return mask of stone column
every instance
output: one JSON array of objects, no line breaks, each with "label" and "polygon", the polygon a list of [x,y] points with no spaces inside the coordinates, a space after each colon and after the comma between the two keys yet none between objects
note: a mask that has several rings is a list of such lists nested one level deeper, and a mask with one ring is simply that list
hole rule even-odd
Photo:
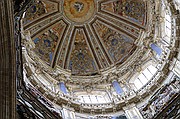
[{"label": "stone column", "polygon": [[16,58],[14,33],[14,29],[13,14],[13,0],[0,0],[0,119],[16,119],[16,77],[15,72],[16,64]]}]

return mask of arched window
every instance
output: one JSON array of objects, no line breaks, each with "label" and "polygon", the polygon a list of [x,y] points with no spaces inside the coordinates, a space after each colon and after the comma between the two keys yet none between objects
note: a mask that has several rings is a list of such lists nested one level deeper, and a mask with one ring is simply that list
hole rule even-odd
[{"label": "arched window", "polygon": [[156,53],[159,57],[162,53],[162,49],[155,44],[153,42],[151,45],[151,49],[156,52]]},{"label": "arched window", "polygon": [[59,85],[61,91],[65,94],[69,93],[67,91],[67,89],[64,83],[62,82],[60,82]]},{"label": "arched window", "polygon": [[170,44],[172,31],[172,23],[170,10],[169,10],[164,6],[163,5],[162,15],[161,13],[163,20],[163,22],[161,24],[161,35],[163,44],[167,45],[168,46]]},{"label": "arched window", "polygon": [[102,92],[94,91],[95,92],[91,92],[91,94],[86,94],[88,93],[84,94],[86,93],[79,95],[78,96],[79,100],[80,98],[79,102],[84,103],[90,103],[95,104],[102,103],[106,103],[110,102],[110,99],[107,93],[106,92]]},{"label": "arched window", "polygon": [[155,67],[151,65],[147,67],[134,81],[135,90],[134,88],[135,92],[136,91],[143,87],[149,80],[152,80],[150,79],[154,76],[158,69]]},{"label": "arched window", "polygon": [[115,90],[117,94],[122,94],[123,92],[123,90],[117,81],[116,80],[112,82],[112,84],[114,88],[114,90]]}]

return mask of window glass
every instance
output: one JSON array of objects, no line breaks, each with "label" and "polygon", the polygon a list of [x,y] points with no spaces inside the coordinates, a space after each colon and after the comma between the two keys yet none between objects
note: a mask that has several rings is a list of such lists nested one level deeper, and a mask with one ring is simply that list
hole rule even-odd
[{"label": "window glass", "polygon": [[165,27],[164,25],[165,29],[165,33],[163,38],[166,42],[170,43],[171,35],[171,17],[167,12],[165,15]]},{"label": "window glass", "polygon": [[166,21],[171,22],[171,17],[167,12],[165,16],[166,20]]},{"label": "window glass", "polygon": [[153,43],[152,45],[151,43],[151,49],[152,47],[153,51],[157,52],[155,53],[160,56],[162,53],[162,49],[160,47]]},{"label": "window glass", "polygon": [[154,76],[158,69],[155,67],[151,65],[147,67],[134,81],[134,84],[136,88],[135,90],[139,90],[141,88],[147,83],[148,83],[149,79],[150,81],[153,76]]},{"label": "window glass", "polygon": [[92,103],[97,103],[98,102],[96,96],[95,95],[92,95],[90,96],[91,100]]},{"label": "window glass", "polygon": [[91,103],[91,101],[88,95],[84,95],[86,96],[83,96],[84,102],[87,103]]},{"label": "window glass", "polygon": [[153,66],[151,64],[148,68],[150,72],[154,75],[156,72],[157,70],[158,69]]},{"label": "window glass", "polygon": [[109,95],[105,93],[107,92],[103,92],[103,94],[102,95],[97,92],[93,92],[93,93],[85,95],[86,94],[80,95],[78,96],[79,100],[79,102],[84,103],[96,103],[94,104],[101,103],[106,103],[110,102],[110,100],[108,96]]},{"label": "window glass", "polygon": [[138,78],[139,78],[143,85],[145,85],[148,81],[144,75],[142,74],[140,74]]},{"label": "window glass", "polygon": [[148,71],[147,67],[143,72],[147,79],[149,80],[154,76]]},{"label": "window glass", "polygon": [[98,99],[99,103],[106,103],[105,98],[101,96],[98,96]]},{"label": "window glass", "polygon": [[83,96],[80,96],[79,98],[79,102],[83,102],[84,104],[84,101]]},{"label": "window glass", "polygon": [[136,79],[134,82],[136,88],[139,89],[144,85],[138,80],[140,79]]}]

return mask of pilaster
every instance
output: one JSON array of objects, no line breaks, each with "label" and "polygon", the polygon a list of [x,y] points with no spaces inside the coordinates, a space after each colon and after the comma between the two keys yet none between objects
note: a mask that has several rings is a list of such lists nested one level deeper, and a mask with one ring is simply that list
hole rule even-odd
[{"label": "pilaster", "polygon": [[13,15],[14,17],[13,8],[13,0],[1,0],[0,3],[0,27],[1,25],[0,32],[0,119],[15,119],[16,117],[16,74],[15,70],[16,66],[15,43],[14,37],[15,39],[14,32],[14,28]]}]

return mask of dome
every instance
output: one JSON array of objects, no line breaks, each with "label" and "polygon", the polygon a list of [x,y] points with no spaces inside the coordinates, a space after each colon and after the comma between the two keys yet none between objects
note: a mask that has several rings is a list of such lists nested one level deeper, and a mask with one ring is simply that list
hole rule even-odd
[{"label": "dome", "polygon": [[[148,21],[147,14],[147,3],[140,0],[136,1],[111,1],[113,2],[88,0],[89,1],[81,0],[65,0],[60,2],[42,1],[38,1],[28,9],[24,17],[23,22],[24,30],[30,32],[30,36],[34,44],[34,48],[31,49],[37,57],[45,64],[52,68],[57,68],[68,72],[73,76],[96,76],[101,75],[101,73],[113,67],[117,67],[119,68],[129,60],[133,59],[134,55],[138,54],[138,45],[142,43],[143,33],[147,31],[146,25]],[[44,21],[43,23],[40,21]]]},{"label": "dome", "polygon": [[55,105],[56,108],[63,106],[70,106],[75,112],[82,113],[90,113],[97,114],[117,112],[126,108],[122,108],[132,103],[139,103],[157,89],[166,78],[166,74],[170,71],[165,68],[170,67],[167,61],[172,61],[173,57],[177,56],[177,49],[176,40],[174,34],[176,33],[174,20],[172,11],[168,5],[168,1],[140,0],[36,0],[29,7],[23,15],[21,22],[22,45],[24,82],[27,88],[33,90],[38,90],[48,100]]}]

